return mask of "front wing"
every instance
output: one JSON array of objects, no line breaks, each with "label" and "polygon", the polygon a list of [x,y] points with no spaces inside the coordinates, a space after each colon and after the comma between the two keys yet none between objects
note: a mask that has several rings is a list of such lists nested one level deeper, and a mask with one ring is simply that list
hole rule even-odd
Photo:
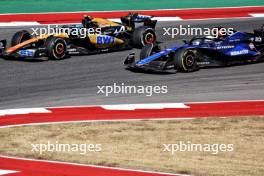
[{"label": "front wing", "polygon": [[124,64],[128,69],[132,69],[150,71],[156,71],[161,72],[171,70],[173,69],[174,70],[175,68],[173,64],[171,64],[171,61],[170,54],[176,52],[179,48],[177,45],[176,47],[170,48],[154,54],[146,58],[138,60],[136,60],[135,55],[134,53],[129,54],[126,59],[125,58]]}]

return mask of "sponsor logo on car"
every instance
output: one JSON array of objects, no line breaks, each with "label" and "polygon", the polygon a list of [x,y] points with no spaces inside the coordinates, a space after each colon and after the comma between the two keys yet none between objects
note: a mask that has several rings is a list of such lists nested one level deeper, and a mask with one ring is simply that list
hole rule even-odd
[{"label": "sponsor logo on car", "polygon": [[35,52],[34,50],[20,50],[17,52],[20,56],[25,57],[33,57]]},{"label": "sponsor logo on car", "polygon": [[138,14],[137,19],[150,19],[151,17],[152,16],[144,15],[139,15]]},{"label": "sponsor logo on car", "polygon": [[122,33],[126,31],[125,26],[121,26],[121,27],[116,29],[114,33],[114,34],[118,34]]},{"label": "sponsor logo on car", "polygon": [[231,49],[235,47],[236,46],[230,45],[226,45],[228,46],[219,46],[218,45],[217,50],[226,49]]},{"label": "sponsor logo on car", "polygon": [[263,38],[262,40],[262,37],[252,37],[251,40],[252,42],[256,41],[254,42],[262,42]]},{"label": "sponsor logo on car", "polygon": [[245,49],[244,50],[234,51],[233,50],[230,54],[231,56],[235,56],[239,55],[248,54],[249,52],[249,50]]},{"label": "sponsor logo on car", "polygon": [[198,65],[206,65],[210,64],[210,62],[197,62]]},{"label": "sponsor logo on car", "polygon": [[97,36],[97,44],[114,44],[115,42],[115,37],[109,36]]}]

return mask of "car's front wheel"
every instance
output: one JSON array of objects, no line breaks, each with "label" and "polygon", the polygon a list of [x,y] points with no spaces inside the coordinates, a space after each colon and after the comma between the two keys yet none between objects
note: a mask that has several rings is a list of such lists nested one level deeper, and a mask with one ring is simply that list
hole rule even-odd
[{"label": "car's front wheel", "polygon": [[57,60],[64,59],[66,57],[67,51],[67,44],[65,40],[61,38],[55,37],[50,37],[46,40],[45,44],[47,52],[47,55],[49,59]]},{"label": "car's front wheel", "polygon": [[199,65],[197,63],[199,59],[199,56],[198,51],[190,49],[180,49],[174,56],[175,68],[180,71],[187,72],[193,72],[199,70]]},{"label": "car's front wheel", "polygon": [[21,30],[23,31],[19,31],[14,34],[11,40],[11,46],[15,46],[23,42],[32,38],[31,34],[27,31],[25,30]]}]

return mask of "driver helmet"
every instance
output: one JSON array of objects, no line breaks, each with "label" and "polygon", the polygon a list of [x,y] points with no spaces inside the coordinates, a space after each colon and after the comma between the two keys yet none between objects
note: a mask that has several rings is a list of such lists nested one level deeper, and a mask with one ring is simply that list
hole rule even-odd
[{"label": "driver helmet", "polygon": [[90,25],[92,23],[92,19],[93,19],[91,16],[85,15],[84,16],[84,17],[82,21],[83,26],[85,27],[89,27],[89,23]]}]

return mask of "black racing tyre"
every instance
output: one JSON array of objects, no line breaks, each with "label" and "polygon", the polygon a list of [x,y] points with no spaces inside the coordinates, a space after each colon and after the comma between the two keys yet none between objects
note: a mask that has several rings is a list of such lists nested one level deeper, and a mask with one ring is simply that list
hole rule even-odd
[{"label": "black racing tyre", "polygon": [[161,51],[160,47],[158,45],[152,44],[148,44],[146,45],[142,48],[142,49],[140,53],[140,60],[144,59],[156,53]]},{"label": "black racing tyre", "polygon": [[142,48],[144,46],[148,44],[151,44],[155,42],[157,37],[156,36],[155,30],[152,28],[145,26],[141,26],[137,28],[136,28],[132,35],[132,42],[134,46],[138,48]]},{"label": "black racing tyre", "polygon": [[47,52],[47,56],[49,59],[58,60],[65,58],[67,53],[67,44],[65,40],[61,38],[50,36],[52,37],[47,38],[46,42],[45,40],[45,45]]},{"label": "black racing tyre", "polygon": [[27,31],[25,30],[21,30],[23,31],[19,31],[14,34],[11,40],[11,46],[14,46],[19,44],[23,42],[32,38],[31,34]]},{"label": "black racing tyre", "polygon": [[198,51],[190,49],[180,49],[179,52],[178,50],[174,56],[175,67],[178,71],[187,72],[191,72],[198,71],[199,69],[199,65],[197,63],[199,59],[199,55]]}]

